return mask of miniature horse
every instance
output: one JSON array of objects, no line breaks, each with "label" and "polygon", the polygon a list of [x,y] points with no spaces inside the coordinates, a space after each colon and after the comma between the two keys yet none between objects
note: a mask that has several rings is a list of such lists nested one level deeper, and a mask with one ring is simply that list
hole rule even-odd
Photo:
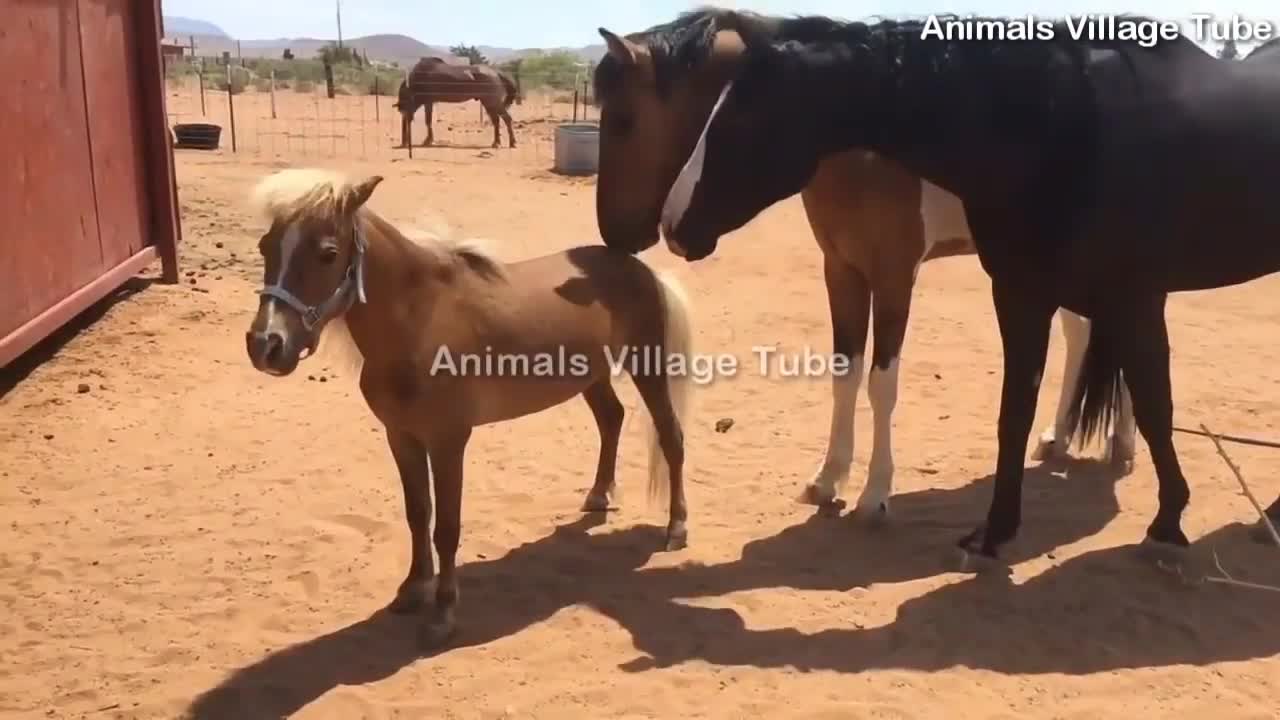
[{"label": "miniature horse", "polygon": [[[848,480],[854,457],[854,408],[865,368],[873,422],[872,443],[865,486],[856,504],[856,514],[878,521],[888,516],[895,472],[891,432],[898,391],[899,365],[919,266],[933,259],[975,253],[971,234],[960,199],[887,159],[865,151],[855,150],[825,157],[801,194],[806,216],[823,258],[823,272],[831,316],[834,352],[849,359],[850,372],[831,377],[832,408],[825,457],[804,488],[800,500],[829,508],[844,505],[837,497]],[[709,8],[682,14],[673,21],[622,37],[600,27],[607,49],[593,76],[601,112],[600,168],[597,195],[598,225],[606,245],[635,253],[656,244],[662,203],[705,124],[716,98],[739,64],[742,48],[738,30],[772,34],[779,42],[804,37],[812,25],[800,19],[768,17],[748,12]],[[1059,313],[1066,357],[1054,423],[1044,431],[1032,456],[1040,461],[1065,457],[1072,441],[1067,414],[1088,341],[1089,320],[1067,310]],[[1121,405],[1104,455],[1124,473],[1132,467],[1136,435],[1127,388],[1122,387]],[[863,364],[868,329],[875,339],[868,367]]]},{"label": "miniature horse", "polygon": [[990,277],[1005,359],[994,491],[986,522],[959,540],[959,548],[982,567],[1000,567],[997,551],[1015,537],[1021,523],[1023,465],[1054,311],[1063,306],[1091,318],[1090,341],[1071,415],[1088,438],[1117,406],[1121,370],[1132,394],[1135,419],[1150,451],[1159,484],[1159,507],[1143,542],[1145,554],[1180,563],[1190,543],[1180,525],[1190,494],[1173,442],[1170,354],[1165,308],[1168,293],[1227,287],[1280,271],[1280,124],[1280,74],[1259,62],[1218,61],[1184,36],[1145,47],[1126,41],[1076,40],[1063,22],[1054,25],[1052,39],[969,42],[932,36],[921,22],[844,23],[810,16],[810,38],[781,44],[765,34],[744,34],[744,59],[712,109],[707,125],[664,204],[661,227],[671,250],[691,262],[711,255],[719,238],[808,184],[825,156],[864,147],[888,157],[962,198],[982,266]]},{"label": "miniature horse", "polygon": [[[455,561],[460,535],[464,453],[473,428],[534,413],[583,395],[597,423],[602,443],[595,478],[582,510],[607,510],[614,489],[616,456],[625,411],[611,384],[611,370],[626,369],[654,421],[650,443],[650,496],[669,492],[668,551],[687,545],[682,418],[691,381],[687,373],[671,372],[668,361],[691,353],[690,315],[681,289],[634,257],[599,246],[586,246],[505,265],[475,248],[434,238],[415,244],[365,204],[383,178],[376,176],[355,183],[319,170],[283,170],[260,181],[251,197],[269,225],[259,244],[264,260],[264,283],[257,312],[246,335],[248,357],[256,369],[273,376],[289,376],[317,348],[322,332],[350,340],[362,364],[359,386],[370,410],[384,426],[403,489],[413,552],[407,575],[389,608],[395,612],[426,611],[431,580],[436,579],[433,615],[424,615],[422,639],[427,646],[441,645],[453,632],[459,593]],[[433,537],[440,565],[436,576],[427,534],[432,512],[431,479],[435,490],[436,524]]]}]

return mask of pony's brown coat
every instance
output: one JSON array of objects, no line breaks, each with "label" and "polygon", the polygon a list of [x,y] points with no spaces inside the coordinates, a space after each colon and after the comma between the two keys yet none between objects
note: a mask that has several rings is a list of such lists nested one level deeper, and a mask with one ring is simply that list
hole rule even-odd
[{"label": "pony's brown coat", "polygon": [[[472,428],[541,411],[583,394],[602,434],[599,465],[583,510],[606,510],[610,501],[624,410],[613,389],[607,348],[616,360],[625,346],[638,353],[647,348],[674,363],[691,352],[688,316],[680,289],[632,256],[600,246],[588,246],[507,264],[469,246],[433,240],[415,244],[364,204],[382,178],[350,184],[337,175],[291,169],[266,178],[255,193],[271,227],[262,238],[265,283],[282,287],[312,308],[343,289],[342,278],[358,257],[357,233],[363,241],[363,278],[367,302],[352,297],[345,314],[322,318],[318,327],[308,332],[297,309],[264,294],[246,341],[255,368],[282,376],[296,370],[302,349],[315,344],[313,333],[344,328],[360,357],[360,388],[371,411],[386,428],[390,449],[402,478],[413,557],[392,609],[400,612],[425,608],[435,570],[426,538],[433,507],[428,482],[434,476],[436,519],[434,543],[441,560],[432,616],[425,625],[424,640],[438,644],[452,632],[458,595],[455,560],[459,536],[464,453]],[[690,378],[660,362],[650,367],[626,366],[653,420],[650,493],[669,491],[668,550],[683,547],[687,539],[681,419]],[[529,366],[506,365],[505,377],[465,362],[525,358]],[[546,375],[536,363],[546,357],[569,359]]]}]

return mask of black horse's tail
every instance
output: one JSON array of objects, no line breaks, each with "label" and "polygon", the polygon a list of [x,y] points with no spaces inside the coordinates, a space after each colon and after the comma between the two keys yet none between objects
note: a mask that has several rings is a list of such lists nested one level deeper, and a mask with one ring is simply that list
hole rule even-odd
[{"label": "black horse's tail", "polygon": [[1089,340],[1067,418],[1067,430],[1076,441],[1077,447],[1084,447],[1110,425],[1120,403],[1123,378],[1111,334],[1100,330],[1098,322],[1092,321],[1090,325]]},{"label": "black horse's tail", "polygon": [[519,83],[506,72],[502,70],[497,70],[498,76],[505,89],[506,93],[503,103],[503,109],[509,109],[512,104],[521,98]]}]

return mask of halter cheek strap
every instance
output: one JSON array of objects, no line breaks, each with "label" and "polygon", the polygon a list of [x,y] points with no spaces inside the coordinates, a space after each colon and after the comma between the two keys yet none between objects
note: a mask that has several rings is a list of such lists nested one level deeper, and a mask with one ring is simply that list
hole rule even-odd
[{"label": "halter cheek strap", "polygon": [[347,311],[357,301],[363,304],[367,302],[364,283],[364,266],[367,243],[357,223],[353,223],[354,251],[342,281],[329,297],[317,305],[309,305],[278,283],[265,286],[259,291],[259,295],[278,299],[299,313],[304,329],[312,336],[307,347],[313,352],[318,342],[318,337],[314,330],[323,323]]}]

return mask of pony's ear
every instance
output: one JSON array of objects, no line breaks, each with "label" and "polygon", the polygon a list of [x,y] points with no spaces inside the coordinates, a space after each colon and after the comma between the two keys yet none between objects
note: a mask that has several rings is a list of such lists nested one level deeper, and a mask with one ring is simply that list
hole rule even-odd
[{"label": "pony's ear", "polygon": [[376,188],[383,180],[383,176],[373,175],[358,183],[350,188],[342,205],[343,211],[348,214],[353,213],[365,204]]},{"label": "pony's ear", "polygon": [[624,65],[630,65],[636,63],[636,55],[639,48],[635,43],[619,36],[603,27],[599,27],[598,32],[606,42],[608,54],[612,56],[620,63]]}]

